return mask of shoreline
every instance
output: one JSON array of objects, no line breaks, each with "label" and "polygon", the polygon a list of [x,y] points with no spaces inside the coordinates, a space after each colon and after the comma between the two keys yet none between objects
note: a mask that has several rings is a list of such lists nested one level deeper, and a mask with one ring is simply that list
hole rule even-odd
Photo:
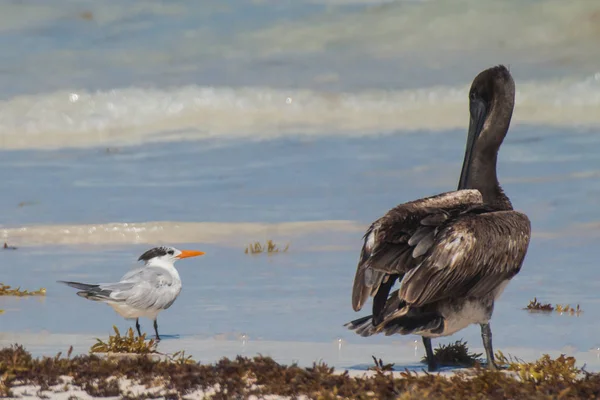
[{"label": "shoreline", "polygon": [[[184,349],[186,354],[203,363],[214,363],[224,357],[233,358],[238,356],[253,357],[260,355],[273,358],[277,362],[287,365],[296,364],[302,367],[308,367],[317,362],[323,362],[336,369],[354,371],[359,374],[366,371],[373,363],[372,356],[382,360],[386,363],[393,363],[395,372],[407,370],[419,373],[426,365],[419,363],[424,353],[421,341],[412,336],[396,338],[388,343],[354,343],[339,339],[319,342],[313,341],[288,341],[266,340],[249,337],[241,333],[225,333],[209,336],[192,335],[176,336],[164,335],[157,349],[161,354],[172,354]],[[27,332],[1,332],[0,337],[0,349],[18,343],[22,345],[35,357],[51,357],[62,351],[64,355],[72,345],[72,356],[89,354],[90,347],[95,344],[97,338],[102,338],[106,334],[64,334],[44,332],[33,333]],[[577,366],[584,367],[589,372],[600,372],[600,349],[591,349],[585,350],[567,346],[560,349],[545,348],[541,349],[514,346],[499,348],[503,353],[527,362],[531,362],[546,354],[556,358],[562,354],[577,358]],[[480,343],[469,343],[469,349],[476,353],[482,353],[483,349]]]},{"label": "shoreline", "polygon": [[396,397],[414,399],[432,396],[439,399],[480,398],[483,394],[487,398],[577,398],[600,394],[600,373],[591,373],[580,368],[575,358],[562,355],[555,357],[545,355],[533,362],[525,362],[509,358],[502,359],[503,370],[491,371],[477,364],[471,368],[443,368],[435,374],[417,370],[392,368],[383,361],[377,367],[372,363],[364,364],[365,370],[352,370],[334,367],[319,359],[308,366],[293,363],[283,363],[265,355],[224,357],[220,356],[214,363],[198,362],[186,353],[163,354],[159,357],[133,356],[111,358],[106,355],[77,355],[70,350],[52,357],[34,358],[21,344],[0,348],[0,395],[11,398],[30,397],[62,399],[79,398],[152,398],[221,399],[234,398],[263,399],[296,399],[329,398],[374,399]]}]

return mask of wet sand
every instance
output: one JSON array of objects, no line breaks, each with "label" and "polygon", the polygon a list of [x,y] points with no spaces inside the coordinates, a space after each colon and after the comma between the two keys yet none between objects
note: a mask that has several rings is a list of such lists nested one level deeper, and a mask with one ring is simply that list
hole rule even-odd
[{"label": "wet sand", "polygon": [[[401,372],[406,369],[421,373],[427,366],[421,363],[424,351],[421,341],[411,337],[390,338],[388,344],[349,343],[343,340],[328,342],[306,342],[257,340],[235,333],[216,335],[212,337],[192,336],[164,336],[157,349],[159,353],[172,354],[182,349],[195,360],[204,364],[214,363],[224,357],[233,359],[238,355],[249,357],[260,355],[271,357],[280,364],[289,365],[295,363],[302,367],[308,367],[317,362],[323,362],[341,372],[348,370],[355,377],[373,373],[367,369],[373,366],[372,356],[394,365],[394,370]],[[21,343],[34,357],[55,355],[59,352],[66,354],[70,346],[74,346],[72,355],[89,354],[90,347],[96,342],[96,338],[107,339],[100,331],[96,334],[61,334],[47,333],[5,332],[0,334],[0,347],[5,347],[15,343]],[[585,366],[586,371],[600,372],[600,352],[597,348],[581,351],[568,347],[560,349],[537,349],[515,346],[498,349],[508,356],[514,356],[524,361],[534,361],[546,353],[554,358],[562,354],[575,357],[579,367]],[[470,351],[476,353],[484,353],[482,346],[478,343],[469,346]],[[440,373],[447,374],[459,369],[447,367],[441,369]]]}]

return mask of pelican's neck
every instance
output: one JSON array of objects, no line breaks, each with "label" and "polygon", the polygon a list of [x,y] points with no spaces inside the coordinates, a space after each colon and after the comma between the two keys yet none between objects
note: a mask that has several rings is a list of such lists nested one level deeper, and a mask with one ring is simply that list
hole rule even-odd
[{"label": "pelican's neck", "polygon": [[476,152],[470,168],[470,175],[465,189],[476,189],[481,193],[484,203],[503,209],[512,209],[512,205],[509,199],[505,194],[498,181],[497,174],[497,152],[494,151],[487,154],[484,152]]},{"label": "pelican's neck", "polygon": [[498,152],[509,127],[514,104],[514,100],[506,100],[503,102],[495,101],[481,132],[475,144],[467,181],[465,187],[460,189],[476,189],[482,194],[483,202],[503,210],[512,210],[512,205],[509,199],[504,193],[499,183],[497,176],[497,166]]},{"label": "pelican's neck", "polygon": [[158,259],[153,259],[145,263],[146,267],[152,267],[161,268],[167,271],[174,279],[179,280],[180,280],[180,276],[177,270],[172,262],[164,260]]}]

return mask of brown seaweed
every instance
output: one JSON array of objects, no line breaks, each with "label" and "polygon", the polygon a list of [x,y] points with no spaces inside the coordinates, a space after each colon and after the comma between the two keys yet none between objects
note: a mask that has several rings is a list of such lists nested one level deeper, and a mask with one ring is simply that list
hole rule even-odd
[{"label": "brown seaweed", "polygon": [[272,254],[282,252],[287,252],[289,248],[289,243],[281,251],[279,248],[273,241],[269,239],[264,246],[259,242],[255,242],[248,245],[245,249],[245,254],[259,254],[263,253]]},{"label": "brown seaweed", "polygon": [[541,303],[535,298],[529,302],[528,306],[524,309],[531,312],[550,312],[555,311],[561,314],[566,314],[579,316],[583,311],[578,303],[575,308],[572,307],[568,304],[565,305],[557,304],[553,306],[549,303]]},{"label": "brown seaweed", "polygon": [[[474,367],[477,363],[481,364],[482,362],[481,358],[482,354],[480,353],[470,353],[467,346],[467,342],[463,342],[462,339],[446,345],[440,344],[438,347],[434,349],[434,356],[439,366],[466,367]],[[420,362],[427,363],[426,356]]]},{"label": "brown seaweed", "polygon": [[[125,398],[144,398],[148,395],[141,394],[137,397],[114,383],[122,377],[134,383],[160,389],[160,397],[181,398],[196,390],[212,390],[212,399],[247,398],[251,396],[281,395],[296,398],[303,395],[315,399],[414,399],[433,398],[442,400],[475,399],[565,399],[598,398],[600,394],[600,374],[586,372],[575,367],[575,358],[562,356],[553,359],[546,355],[536,362],[526,363],[508,359],[498,351],[498,361],[508,363],[513,374],[485,369],[477,365],[472,369],[458,371],[452,376],[433,374],[418,374],[414,372],[386,373],[387,369],[381,360],[376,361],[381,373],[352,378],[347,371],[340,373],[320,362],[308,368],[281,365],[268,357],[258,356],[251,358],[239,356],[233,359],[224,358],[214,364],[199,364],[184,356],[177,363],[171,359],[153,360],[145,357],[114,360],[99,357],[93,354],[72,357],[68,355],[35,359],[19,344],[0,350],[0,394],[9,396],[15,385],[25,384],[38,386],[42,390],[47,390],[56,385],[78,387],[95,396],[120,396]],[[71,382],[64,381],[64,377],[71,377]]]}]

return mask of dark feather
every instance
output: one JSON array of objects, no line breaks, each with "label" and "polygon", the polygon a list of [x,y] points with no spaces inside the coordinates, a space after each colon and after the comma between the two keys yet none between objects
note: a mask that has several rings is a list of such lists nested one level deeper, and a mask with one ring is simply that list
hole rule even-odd
[{"label": "dark feather", "polygon": [[438,226],[440,225],[448,219],[449,215],[448,213],[444,212],[439,212],[428,215],[420,221],[421,225],[428,226]]},{"label": "dark feather", "polygon": [[396,275],[391,275],[387,281],[380,285],[378,290],[375,295],[373,301],[373,324],[377,325],[383,320],[384,312],[389,293],[396,280],[400,276]]},{"label": "dark feather", "polygon": [[423,236],[414,249],[412,253],[412,257],[416,259],[427,253],[431,247],[434,242],[435,233],[435,229],[430,229],[425,236]]},{"label": "dark feather", "polygon": [[[387,272],[378,272],[388,277],[397,276],[401,283],[400,289],[392,293],[383,301],[390,291],[392,285],[380,283],[376,290],[370,289],[370,293],[374,293],[373,315],[366,318],[371,320],[356,326],[348,326],[362,336],[368,336],[381,332],[385,334],[419,332],[436,333],[443,323],[433,317],[429,319],[419,315],[420,307],[448,298],[467,296],[484,296],[492,292],[499,284],[511,278],[519,272],[529,244],[530,222],[524,214],[514,211],[497,211],[487,206],[464,205],[445,211],[446,218],[430,219],[429,221],[443,221],[440,226],[427,226],[428,234],[420,238],[415,247],[408,246],[408,242],[391,244],[387,243],[376,245],[377,252],[367,259],[367,267],[387,265]],[[424,227],[418,223],[414,228],[415,232]],[[406,275],[400,271],[407,267]]]},{"label": "dark feather", "polygon": [[438,334],[442,332],[444,328],[444,318],[439,315],[439,314],[432,312],[413,316],[411,315],[407,315],[397,318],[385,322],[382,329],[386,336],[398,333],[404,335],[416,333],[421,333]]},{"label": "dark feather", "polygon": [[[361,309],[368,297],[377,295],[381,283],[387,275],[401,275],[415,267],[421,262],[421,256],[427,252],[431,245],[431,233],[438,227],[435,223],[443,224],[451,215],[459,213],[470,207],[482,204],[481,194],[476,190],[462,190],[449,192],[399,205],[371,225],[365,234],[353,286],[352,301],[353,308],[356,312]],[[414,247],[418,247],[415,258]]]},{"label": "dark feather", "polygon": [[530,238],[530,221],[524,214],[514,211],[500,211],[489,213],[463,214],[443,227],[436,237],[431,251],[419,266],[406,274],[401,284],[400,295],[410,306],[417,307],[446,298],[467,296],[480,297],[488,294],[498,285],[518,273],[526,254]]},{"label": "dark feather", "polygon": [[431,226],[420,226],[410,238],[408,242],[409,247],[410,246],[415,246],[420,242],[422,238],[429,234],[433,229]]}]

